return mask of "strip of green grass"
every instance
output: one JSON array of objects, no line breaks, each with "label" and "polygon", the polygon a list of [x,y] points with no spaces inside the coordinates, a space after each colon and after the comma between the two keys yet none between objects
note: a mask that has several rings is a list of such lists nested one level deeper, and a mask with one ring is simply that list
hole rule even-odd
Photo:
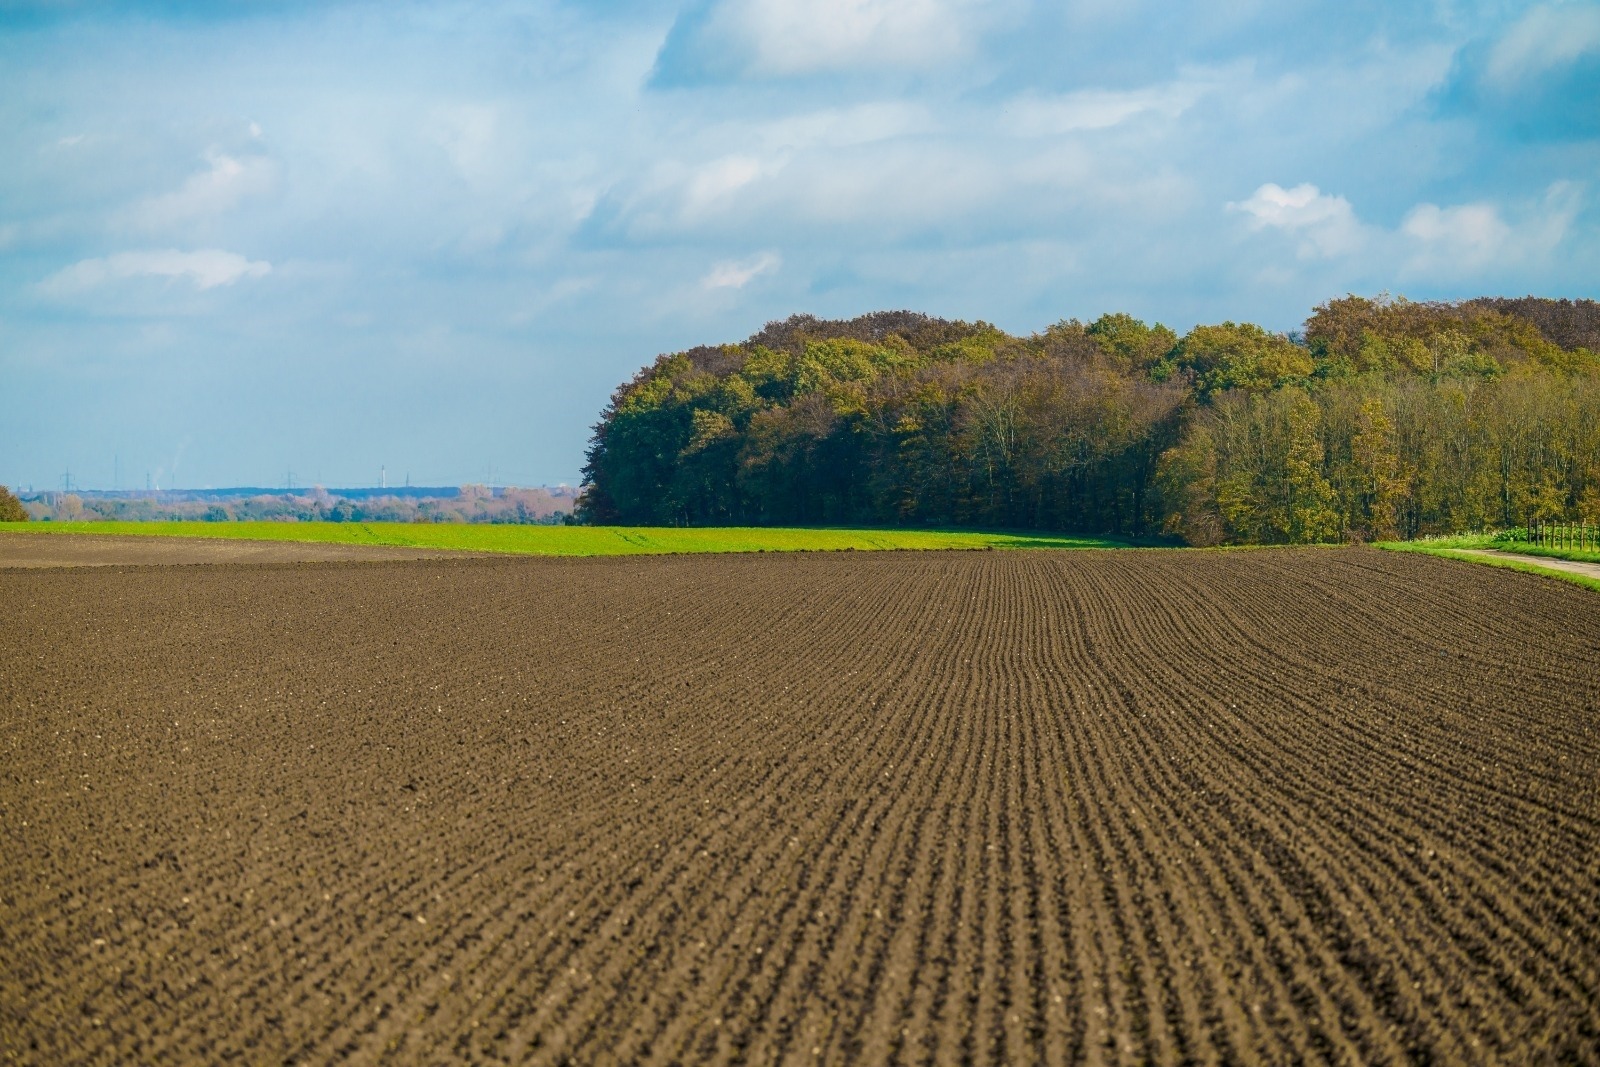
[{"label": "strip of green grass", "polygon": [[1554,548],[1547,546],[1518,543],[1503,543],[1496,546],[1500,550],[1535,556],[1585,562],[1600,563],[1600,551],[1565,548]]},{"label": "strip of green grass", "polygon": [[1433,549],[1505,549],[1511,542],[1503,539],[1503,535],[1495,532],[1485,532],[1426,537],[1408,541],[1376,542],[1377,547],[1401,551],[1429,552]]},{"label": "strip of green grass", "polygon": [[1585,562],[1600,562],[1600,551],[1552,547],[1513,540],[1504,534],[1489,532],[1432,537],[1406,542],[1387,542],[1379,545],[1405,551],[1428,551],[1432,549],[1476,549],[1502,551],[1548,558]]},{"label": "strip of green grass", "polygon": [[1385,550],[1425,554],[1554,578],[1600,592],[1600,580],[1572,572],[1525,563],[1518,560],[1471,554],[1461,549],[1483,549],[1513,551],[1523,554],[1535,554],[1555,558],[1594,561],[1592,553],[1556,555],[1551,551],[1535,553],[1526,552],[1523,546],[1509,542],[1491,542],[1464,544],[1442,544],[1443,541],[1467,540],[1481,535],[1467,535],[1469,537],[1406,542],[1381,542],[1374,546]]},{"label": "strip of green grass", "polygon": [[959,531],[781,528],[676,528],[377,523],[179,522],[0,523],[2,531],[41,534],[110,534],[381,545],[538,555],[575,556],[734,552],[923,549],[1052,548],[1056,549],[1125,547],[1122,543],[1103,539],[1042,534],[1018,534]]}]

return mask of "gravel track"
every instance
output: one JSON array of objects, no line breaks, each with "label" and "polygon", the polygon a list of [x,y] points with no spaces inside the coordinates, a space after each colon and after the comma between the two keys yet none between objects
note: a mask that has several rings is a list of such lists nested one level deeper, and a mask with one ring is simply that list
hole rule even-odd
[{"label": "gravel track", "polygon": [[1600,580],[1600,563],[1590,562],[1491,550],[1462,549],[1458,551],[1463,555],[1492,559],[1503,559],[1545,568],[1564,571]]},{"label": "gravel track", "polygon": [[1590,591],[1421,556],[1356,549],[1255,552],[901,553],[567,560],[496,559],[0,572],[0,960],[0,1060],[29,1063],[206,1062],[857,1063],[1600,1062],[1600,617]]}]

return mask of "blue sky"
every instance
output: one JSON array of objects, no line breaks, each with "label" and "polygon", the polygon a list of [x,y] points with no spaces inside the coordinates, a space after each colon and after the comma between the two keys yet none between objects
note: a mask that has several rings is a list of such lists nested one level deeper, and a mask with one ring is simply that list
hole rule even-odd
[{"label": "blue sky", "polygon": [[613,388],[661,351],[746,337],[768,320],[803,311],[834,317],[899,306],[1031,332],[1060,319],[1123,310],[1177,327],[1238,318],[1292,330],[1319,301],[1350,291],[1440,299],[1492,294],[1600,297],[1600,3],[1154,2],[1131,0],[710,0],[698,3],[0,3],[0,483],[58,488],[65,470],[82,487],[267,484],[375,484],[381,467],[416,484],[575,482],[589,428]]}]

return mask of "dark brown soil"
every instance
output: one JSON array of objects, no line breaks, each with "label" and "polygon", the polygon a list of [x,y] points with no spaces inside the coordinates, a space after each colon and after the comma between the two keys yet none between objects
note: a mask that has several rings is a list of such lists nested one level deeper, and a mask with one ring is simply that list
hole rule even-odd
[{"label": "dark brown soil", "polygon": [[1356,549],[1225,553],[1051,552],[715,556],[0,572],[0,1060],[30,1063],[693,1062],[1600,1062],[1600,601],[1579,587],[1426,557]]},{"label": "dark brown soil", "polygon": [[223,563],[270,563],[432,559],[467,555],[456,551],[372,545],[328,544],[175,537],[72,534],[0,533],[0,569],[99,566],[212,564]]}]

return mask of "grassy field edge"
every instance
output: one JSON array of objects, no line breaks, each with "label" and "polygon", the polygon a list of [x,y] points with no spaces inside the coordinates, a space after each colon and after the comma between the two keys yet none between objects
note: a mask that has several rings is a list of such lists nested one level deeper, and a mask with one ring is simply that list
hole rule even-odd
[{"label": "grassy field edge", "polygon": [[1561,548],[1552,548],[1540,545],[1510,544],[1502,543],[1494,547],[1498,550],[1547,558],[1581,562],[1600,563],[1600,552]]},{"label": "grassy field edge", "polygon": [[1049,534],[935,530],[751,527],[686,527],[682,528],[382,523],[178,522],[79,522],[75,523],[0,523],[0,531],[37,534],[90,534],[355,544],[514,554],[574,556],[741,552],[1127,548],[1127,543],[1108,539]]},{"label": "grassy field edge", "polygon": [[1467,549],[1501,551],[1578,562],[1600,562],[1600,551],[1587,551],[1568,548],[1555,548],[1511,539],[1505,533],[1488,532],[1426,537],[1411,541],[1380,542],[1378,547],[1391,547],[1403,551],[1428,551],[1438,549]]},{"label": "grassy field edge", "polygon": [[[1479,546],[1458,546],[1419,542],[1381,542],[1374,546],[1388,551],[1409,552],[1512,570],[1557,579],[1600,592],[1600,580],[1576,573],[1525,563],[1518,560],[1473,554]],[[1569,556],[1557,556],[1548,551],[1536,554],[1556,559],[1574,559],[1578,561],[1593,561],[1588,553]],[[1498,550],[1503,546],[1485,543],[1482,548],[1486,550]],[[1516,551],[1523,551],[1519,546]]]}]

